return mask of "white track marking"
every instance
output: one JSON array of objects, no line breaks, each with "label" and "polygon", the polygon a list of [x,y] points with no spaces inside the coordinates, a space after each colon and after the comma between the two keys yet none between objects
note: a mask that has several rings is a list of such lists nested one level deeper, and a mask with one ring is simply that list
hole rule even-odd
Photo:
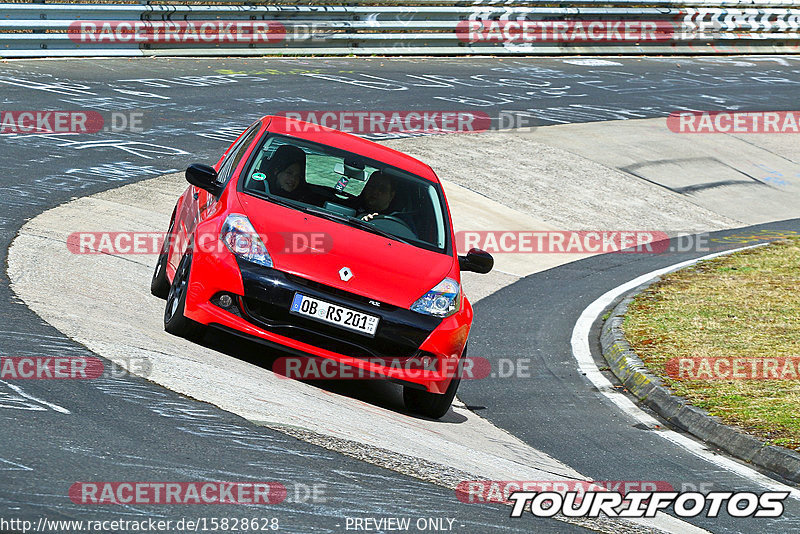
[{"label": "white track marking", "polygon": [[[686,261],[642,275],[607,292],[589,305],[581,314],[574,327],[571,339],[572,352],[581,370],[597,389],[620,409],[636,421],[649,427],[662,426],[660,422],[642,410],[626,395],[614,389],[610,381],[603,375],[595,364],[591,352],[589,341],[590,330],[599,315],[618,297],[659,276],[694,264],[701,261],[763,245],[755,245],[721,252]],[[727,457],[713,452],[690,437],[671,430],[660,430],[656,434],[681,447],[707,462],[732,472],[771,491],[789,491],[792,498],[800,500],[800,490],[778,482],[749,467]]]},{"label": "white track marking", "polygon": [[23,397],[46,406],[47,406],[57,412],[65,414],[71,414],[71,412],[65,408],[48,402],[40,399],[24,392],[21,388],[13,384],[0,380],[0,382],[13,390]]},{"label": "white track marking", "polygon": [[[0,471],[5,471],[3,470],[9,471],[14,470],[29,471],[33,471],[33,469],[24,465],[1,458],[0,459]],[[4,467],[4,465],[9,465],[12,467]]]}]

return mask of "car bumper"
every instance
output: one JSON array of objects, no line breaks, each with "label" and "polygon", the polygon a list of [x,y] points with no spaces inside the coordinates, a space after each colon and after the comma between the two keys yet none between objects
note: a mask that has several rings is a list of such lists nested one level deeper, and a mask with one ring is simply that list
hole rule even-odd
[{"label": "car bumper", "polygon": [[[361,376],[380,376],[437,393],[444,393],[456,371],[458,362],[465,346],[471,321],[471,309],[467,306],[454,315],[444,319],[427,316],[383,303],[379,307],[369,303],[370,299],[333,288],[297,276],[235,259],[233,255],[223,252],[218,254],[202,254],[193,258],[185,314],[193,320],[287,349],[291,352],[331,359],[341,364],[359,369]],[[353,332],[288,313],[295,293],[300,293],[381,318],[375,337]],[[423,369],[418,364],[423,356],[433,358],[435,365]],[[224,308],[218,298],[223,294],[230,295],[234,303]]]}]

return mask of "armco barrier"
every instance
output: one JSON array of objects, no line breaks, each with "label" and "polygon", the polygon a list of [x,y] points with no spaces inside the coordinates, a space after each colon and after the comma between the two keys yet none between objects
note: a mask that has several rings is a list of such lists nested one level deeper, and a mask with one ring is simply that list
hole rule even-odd
[{"label": "armco barrier", "polygon": [[567,8],[564,3],[529,0],[472,1],[436,0],[365,2],[344,2],[306,2],[302,5],[275,3],[211,5],[196,2],[187,4],[101,3],[92,4],[0,3],[0,57],[118,56],[167,55],[465,55],[600,54],[703,54],[796,53],[800,48],[800,0],[571,0]]}]

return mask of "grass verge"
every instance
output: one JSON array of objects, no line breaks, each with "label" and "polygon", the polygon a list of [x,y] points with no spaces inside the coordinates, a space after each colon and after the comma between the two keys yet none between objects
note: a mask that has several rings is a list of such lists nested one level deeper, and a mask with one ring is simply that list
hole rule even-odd
[{"label": "grass verge", "polygon": [[676,358],[800,358],[800,239],[792,239],[700,263],[692,267],[667,275],[638,296],[630,306],[623,325],[626,336],[634,350],[653,373],[661,377],[672,391],[721,419],[772,444],[800,450],[800,379],[691,380],[672,378],[667,374],[667,361]]}]

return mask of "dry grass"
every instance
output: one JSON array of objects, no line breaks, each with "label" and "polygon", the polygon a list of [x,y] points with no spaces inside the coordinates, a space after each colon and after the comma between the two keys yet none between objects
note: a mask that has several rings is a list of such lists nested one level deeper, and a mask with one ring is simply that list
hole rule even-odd
[{"label": "dry grass", "polygon": [[624,322],[625,333],[632,346],[651,371],[660,376],[674,392],[726,422],[772,443],[800,450],[800,380],[674,380],[665,375],[665,362],[676,357],[800,357],[800,239],[774,243],[767,246],[712,260],[666,276],[635,299]]}]

